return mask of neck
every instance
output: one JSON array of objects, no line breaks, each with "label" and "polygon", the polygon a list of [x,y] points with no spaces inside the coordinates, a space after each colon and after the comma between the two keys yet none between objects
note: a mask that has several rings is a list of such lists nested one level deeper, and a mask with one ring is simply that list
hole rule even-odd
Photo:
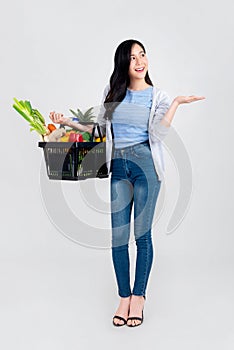
[{"label": "neck", "polygon": [[142,90],[150,86],[150,85],[146,83],[145,79],[134,79],[136,80],[131,80],[129,86],[127,87],[131,90]]}]

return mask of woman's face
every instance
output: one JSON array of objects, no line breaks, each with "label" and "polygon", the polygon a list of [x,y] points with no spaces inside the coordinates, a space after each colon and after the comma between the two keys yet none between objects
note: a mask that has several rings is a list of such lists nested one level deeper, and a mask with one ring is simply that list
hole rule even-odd
[{"label": "woman's face", "polygon": [[140,79],[145,78],[148,68],[148,60],[145,53],[144,52],[143,48],[137,44],[133,44],[132,48],[131,49],[130,60],[129,71],[129,75],[130,79]]}]

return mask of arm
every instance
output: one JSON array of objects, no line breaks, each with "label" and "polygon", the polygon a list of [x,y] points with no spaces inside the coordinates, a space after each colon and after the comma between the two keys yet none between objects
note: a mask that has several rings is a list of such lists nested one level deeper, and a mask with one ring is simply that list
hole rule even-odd
[{"label": "arm", "polygon": [[176,111],[179,105],[177,101],[175,100],[173,100],[164,116],[160,122],[161,125],[168,127],[170,127],[172,121],[174,117]]},{"label": "arm", "polygon": [[60,113],[50,112],[49,118],[55,123],[61,124],[65,126],[67,126],[79,131],[86,132],[86,131],[92,133],[93,126],[92,124],[84,125],[81,124],[76,122],[71,121],[70,118],[62,116],[64,115]]},{"label": "arm", "polygon": [[156,142],[159,139],[163,140],[162,139],[166,136],[170,129],[171,123],[174,117],[176,111],[179,105],[185,103],[189,103],[200,100],[205,99],[205,97],[203,96],[194,96],[196,95],[188,96],[177,96],[171,103],[169,97],[165,92],[161,92],[164,96],[160,101],[155,111],[154,119],[150,128],[150,132],[152,136],[152,137]]},{"label": "arm", "polygon": [[93,127],[93,125],[91,124],[84,125],[76,122],[71,121],[68,117],[65,125],[72,128],[73,129],[78,130],[82,132],[87,132],[92,133]]},{"label": "arm", "polygon": [[197,96],[191,95],[193,96],[179,96],[174,99],[171,104],[168,110],[164,116],[161,121],[161,124],[166,126],[169,127],[172,121],[176,111],[179,105],[183,103],[188,103],[204,99],[206,98],[203,96]]},{"label": "arm", "polygon": [[152,121],[149,127],[149,132],[153,140],[156,142],[163,139],[166,136],[170,129],[170,124],[177,108],[179,106],[175,103],[171,102],[171,101],[167,93],[163,91],[160,91],[158,97],[157,95],[157,100],[155,109]]},{"label": "arm", "polygon": [[[49,118],[55,123],[62,124],[62,125],[70,127],[76,130],[78,130],[82,132],[88,132],[91,134],[93,129],[93,125],[91,124],[83,125],[79,123],[71,121],[70,118],[65,117],[60,113],[50,112]],[[107,94],[109,90],[109,83],[105,88],[104,90],[101,105],[102,103],[101,109],[99,113],[97,119],[97,123],[98,121],[101,131],[103,137],[106,133],[106,122],[103,118],[103,117],[105,110],[103,103]],[[97,129],[95,129],[94,137],[99,137],[99,135]]]}]

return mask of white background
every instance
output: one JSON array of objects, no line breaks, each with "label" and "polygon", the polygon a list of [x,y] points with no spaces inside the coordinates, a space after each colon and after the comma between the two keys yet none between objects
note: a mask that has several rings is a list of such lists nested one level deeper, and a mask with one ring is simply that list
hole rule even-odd
[{"label": "white background", "polygon": [[[233,304],[233,223],[232,219],[233,199],[233,140],[233,10],[233,2],[226,0],[221,2],[203,1],[119,1],[114,3],[107,1],[24,1],[5,2],[1,9],[0,18],[1,49],[0,53],[1,115],[1,187],[0,300],[1,349],[66,350],[100,348],[125,349],[140,347],[150,349],[219,349],[232,350],[234,343]],[[113,58],[116,47],[121,41],[132,38],[140,40],[145,46],[149,61],[149,73],[153,83],[171,96],[196,94],[206,96],[206,100],[179,107],[173,121],[173,126],[184,142],[194,170],[194,193],[187,215],[173,234],[166,235],[165,230],[175,202],[178,189],[177,173],[169,154],[165,151],[166,175],[166,199],[164,212],[153,231],[155,254],[147,295],[144,324],[134,330],[128,327],[116,328],[112,326],[112,317],[118,305],[117,288],[109,249],[92,249],[73,242],[63,235],[50,220],[43,205],[39,175],[44,161],[41,149],[37,147],[38,134],[29,132],[28,123],[12,109],[13,97],[30,100],[34,107],[39,109],[49,123],[48,115],[51,110],[67,113],[70,108],[86,108],[100,103],[103,90],[113,70]],[[97,185],[97,192],[102,195],[108,200],[108,180],[101,180]],[[74,192],[70,191],[72,184],[64,184],[64,191],[74,204],[77,186],[73,184]],[[131,244],[131,262],[135,257],[135,246]],[[77,207],[79,212],[82,200],[77,194]],[[56,195],[53,203],[56,209]]]}]

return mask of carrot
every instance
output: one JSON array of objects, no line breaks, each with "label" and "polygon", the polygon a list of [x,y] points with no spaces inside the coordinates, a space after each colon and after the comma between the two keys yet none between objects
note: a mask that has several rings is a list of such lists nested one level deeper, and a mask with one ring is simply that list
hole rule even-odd
[{"label": "carrot", "polygon": [[50,131],[51,132],[57,129],[54,124],[48,124],[48,128]]}]

